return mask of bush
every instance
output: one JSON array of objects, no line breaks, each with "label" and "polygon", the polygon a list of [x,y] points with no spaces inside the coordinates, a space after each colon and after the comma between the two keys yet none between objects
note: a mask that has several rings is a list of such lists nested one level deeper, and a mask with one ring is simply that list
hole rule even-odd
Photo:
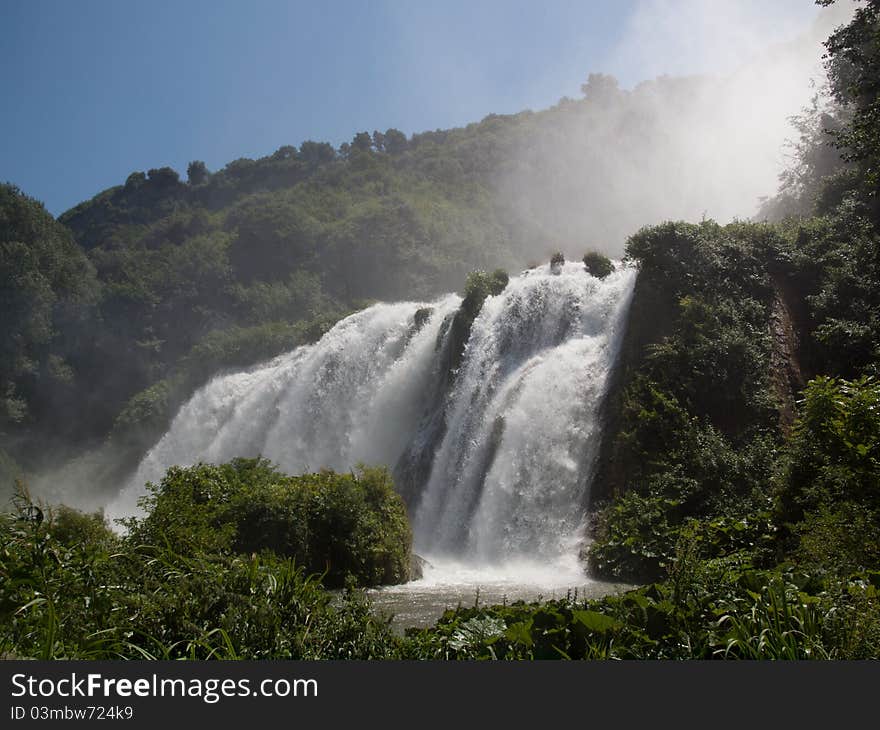
[{"label": "bush", "polygon": [[779,488],[776,519],[788,527],[788,545],[797,559],[814,570],[845,575],[853,571],[876,567],[880,558],[880,530],[876,519],[880,511],[880,461],[880,384],[873,377],[863,377],[854,382],[819,376],[811,381],[805,390],[799,420],[795,423]]},{"label": "bush", "polygon": [[[165,546],[143,546],[131,538],[112,538],[112,549],[94,517],[63,510],[64,517],[56,524],[32,520],[30,504],[21,502],[18,514],[0,514],[0,655],[49,659],[355,659],[396,658],[400,649],[386,621],[375,619],[365,598],[351,589],[337,600],[322,588],[317,577],[310,577],[293,560],[272,555],[181,554]],[[68,528],[63,542],[60,527],[63,522]]]},{"label": "bush", "polygon": [[118,434],[125,434],[130,438],[145,434],[149,436],[155,432],[167,427],[172,415],[170,405],[173,382],[169,379],[165,379],[136,394],[129,399],[114,421],[113,431]]},{"label": "bush", "polygon": [[463,300],[453,319],[450,332],[450,345],[451,359],[448,368],[453,372],[459,365],[474,321],[480,312],[487,297],[491,295],[496,296],[504,290],[509,282],[508,273],[498,268],[490,274],[479,270],[471,272],[467,277]]},{"label": "bush", "polygon": [[826,505],[805,514],[804,519],[791,527],[797,543],[793,557],[803,568],[819,573],[829,573],[841,576],[847,576],[873,566],[880,566],[880,515],[850,502],[846,502],[833,507]]},{"label": "bush", "polygon": [[597,252],[589,252],[583,257],[583,262],[588,273],[592,276],[603,280],[615,270],[613,264],[609,258]]},{"label": "bush", "polygon": [[51,533],[52,537],[66,547],[73,547],[85,545],[110,549],[118,545],[118,537],[109,527],[102,512],[85,513],[65,505],[61,505],[56,508],[50,510],[46,529]]},{"label": "bush", "polygon": [[806,511],[848,502],[859,504],[865,510],[880,511],[880,493],[877,488],[880,476],[880,382],[871,377],[863,377],[855,382],[819,376],[810,382],[805,390],[800,417],[793,430],[787,467],[780,495],[780,518],[787,521],[799,521]]},{"label": "bush", "polygon": [[159,486],[148,485],[150,492],[142,504],[148,515],[127,522],[132,539],[146,544],[163,545],[186,556],[201,553],[248,554],[269,551],[276,555],[292,558],[310,572],[323,574],[325,585],[339,587],[352,580],[359,585],[399,584],[409,579],[411,560],[411,532],[402,501],[393,489],[392,479],[385,468],[361,467],[356,473],[340,474],[329,471],[293,477],[284,475],[264,459],[236,459],[220,466],[201,464],[189,468],[171,467]]},{"label": "bush", "polygon": [[598,513],[597,540],[590,546],[587,556],[589,569],[592,575],[629,580],[658,579],[674,557],[676,539],[676,523],[681,523],[680,501],[660,495],[643,496],[635,492],[629,492]]},{"label": "bush", "polygon": [[499,268],[490,274],[483,271],[474,271],[468,275],[465,286],[464,298],[461,305],[461,310],[465,313],[470,323],[476,318],[487,296],[500,294],[508,284],[509,280],[508,274]]}]

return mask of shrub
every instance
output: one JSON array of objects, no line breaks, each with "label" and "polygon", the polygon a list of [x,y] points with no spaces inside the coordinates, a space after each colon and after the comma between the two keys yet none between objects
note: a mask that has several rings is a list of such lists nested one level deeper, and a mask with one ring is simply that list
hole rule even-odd
[{"label": "shrub", "polygon": [[805,512],[838,503],[853,502],[869,510],[880,510],[880,493],[877,489],[880,468],[880,382],[870,377],[849,381],[819,376],[810,382],[805,390],[800,418],[795,425],[789,450],[790,454],[780,495],[780,516],[782,520],[799,521]]},{"label": "shrub", "polygon": [[791,528],[797,543],[793,558],[806,569],[821,573],[829,573],[846,576],[873,566],[880,566],[880,515],[850,502],[845,502],[833,507],[825,504],[817,510],[806,513],[803,520],[795,524]]},{"label": "shrub", "polygon": [[597,252],[591,251],[584,255],[583,262],[587,271],[591,276],[602,279],[611,274],[614,270],[613,264],[609,258]]},{"label": "shrub", "polygon": [[265,551],[291,558],[311,572],[323,574],[326,585],[340,587],[350,580],[359,585],[401,583],[409,579],[411,560],[411,532],[402,499],[395,493],[390,475],[385,468],[362,467],[356,472],[341,474],[329,471],[293,477],[282,474],[265,459],[236,459],[225,465],[200,464],[189,468],[171,467],[159,486],[149,485],[149,494],[142,502],[147,517],[127,522],[132,539],[146,544],[165,545],[184,556],[200,553],[251,554]]},{"label": "shrub", "polygon": [[449,364],[449,370],[455,370],[460,363],[464,348],[469,338],[472,325],[481,310],[486,298],[491,295],[496,296],[504,290],[509,282],[508,273],[498,268],[490,274],[479,270],[471,272],[467,277],[463,300],[453,319],[450,332],[450,344],[451,360]]},{"label": "shrub", "polygon": [[118,544],[118,537],[109,527],[102,512],[85,513],[65,505],[50,510],[46,528],[57,541],[68,547],[74,547],[78,545],[85,545],[110,549]]},{"label": "shrub", "polygon": [[[59,529],[29,518],[31,505],[21,502],[18,514],[0,514],[0,656],[71,659],[368,659],[397,657],[399,646],[386,621],[374,618],[364,597],[350,589],[338,600],[321,588],[320,582],[292,560],[266,553],[261,556],[207,554],[184,555],[166,546],[144,546],[129,538],[113,538],[113,550],[87,539],[61,542]],[[79,527],[81,537],[89,535],[95,523],[94,517],[65,511],[63,521]]]},{"label": "shrub", "polygon": [[505,271],[499,269],[489,273],[482,271],[474,271],[469,274],[466,281],[464,296],[461,307],[470,322],[474,320],[482,307],[487,296],[500,294],[508,284],[509,278]]}]

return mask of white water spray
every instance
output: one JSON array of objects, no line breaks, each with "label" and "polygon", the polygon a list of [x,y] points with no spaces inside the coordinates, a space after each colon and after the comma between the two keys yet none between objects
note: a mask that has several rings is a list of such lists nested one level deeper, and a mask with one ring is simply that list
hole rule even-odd
[{"label": "white water spray", "polygon": [[439,449],[415,519],[416,548],[430,555],[465,555],[489,564],[526,559],[545,561],[569,554],[580,535],[590,477],[599,439],[599,409],[615,357],[635,273],[623,267],[603,281],[587,275],[580,264],[568,263],[555,275],[546,266],[513,280],[501,295],[487,300],[475,321],[448,409],[448,429]]},{"label": "white water spray", "polygon": [[[147,481],[158,482],[170,465],[191,465],[198,462],[219,463],[235,458],[262,455],[292,474],[328,468],[345,471],[360,463],[395,464],[421,414],[417,400],[430,378],[438,332],[446,316],[456,310],[461,299],[452,295],[430,305],[415,303],[379,304],[342,320],[315,345],[300,347],[254,370],[216,377],[196,393],[179,411],[167,433],[148,453],[117,499],[106,509],[110,518],[137,514],[137,503]],[[414,316],[419,307],[433,307],[428,321],[415,333]]]}]

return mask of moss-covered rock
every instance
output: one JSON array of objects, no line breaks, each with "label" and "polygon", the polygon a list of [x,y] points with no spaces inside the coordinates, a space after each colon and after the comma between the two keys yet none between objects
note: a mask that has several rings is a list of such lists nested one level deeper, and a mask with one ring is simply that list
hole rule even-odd
[{"label": "moss-covered rock", "polygon": [[499,269],[489,273],[482,271],[473,271],[468,275],[465,286],[464,298],[452,322],[451,329],[450,370],[456,370],[460,364],[465,345],[469,338],[472,325],[488,296],[495,296],[501,293],[506,287],[509,281],[509,275],[504,271]]}]

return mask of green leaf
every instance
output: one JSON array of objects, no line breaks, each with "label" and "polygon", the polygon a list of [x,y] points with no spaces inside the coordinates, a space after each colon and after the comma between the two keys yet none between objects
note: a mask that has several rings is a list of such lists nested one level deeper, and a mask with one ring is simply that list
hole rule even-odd
[{"label": "green leaf", "polygon": [[621,628],[622,624],[613,618],[604,614],[598,612],[585,610],[578,610],[573,612],[574,621],[579,623],[589,630],[598,633],[603,633]]},{"label": "green leaf", "polygon": [[16,612],[16,614],[22,613],[26,611],[30,608],[39,605],[41,605],[47,602],[47,599],[43,597],[38,597],[22,605]]},{"label": "green leaf", "polygon": [[513,643],[517,643],[529,647],[533,646],[534,642],[532,636],[532,620],[525,622],[517,622],[508,627],[505,633],[505,637]]}]

